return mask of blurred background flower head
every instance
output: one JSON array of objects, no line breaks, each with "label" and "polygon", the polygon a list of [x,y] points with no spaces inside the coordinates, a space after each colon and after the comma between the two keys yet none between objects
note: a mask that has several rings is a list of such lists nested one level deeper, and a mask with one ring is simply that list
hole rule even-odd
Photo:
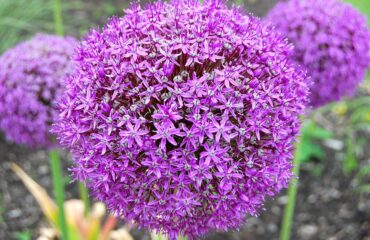
[{"label": "blurred background flower head", "polygon": [[313,81],[311,88],[311,105],[315,107],[321,106],[330,102],[337,101],[344,97],[353,96],[359,84],[363,80],[369,66],[370,56],[369,52],[370,46],[370,32],[368,27],[366,18],[357,10],[349,4],[336,0],[289,0],[285,2],[279,2],[270,12],[266,19],[272,24],[294,44],[295,48],[292,56],[296,62],[306,68]]},{"label": "blurred background flower head", "polygon": [[48,147],[52,145],[52,138],[49,132],[51,124],[58,115],[54,107],[54,102],[61,94],[64,90],[63,77],[72,72],[74,64],[72,60],[73,51],[78,41],[71,37],[62,37],[44,34],[37,34],[36,36],[6,51],[0,58],[0,128],[6,134],[7,139],[19,144],[24,144],[30,147]]}]

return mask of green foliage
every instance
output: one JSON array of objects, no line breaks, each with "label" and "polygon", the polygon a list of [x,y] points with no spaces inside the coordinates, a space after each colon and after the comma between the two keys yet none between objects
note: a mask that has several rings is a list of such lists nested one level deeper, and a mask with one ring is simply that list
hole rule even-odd
[{"label": "green foliage", "polygon": [[[31,37],[36,33],[41,32],[54,33],[53,12],[53,1],[49,0],[0,0],[0,55],[7,49],[22,41]],[[66,35],[78,36],[80,32],[85,31],[91,26],[91,22],[82,14],[74,14],[73,18],[67,16],[75,12],[81,12],[84,8],[83,0],[70,0],[66,1],[62,1],[62,6],[64,18]]]},{"label": "green foliage", "polygon": [[28,230],[21,232],[16,232],[15,235],[16,239],[21,240],[31,240],[32,238],[32,233]]},{"label": "green foliage", "polygon": [[[7,49],[26,39],[28,39],[38,32],[54,33],[53,10],[53,0],[0,0],[0,55]],[[122,15],[122,10],[126,8],[129,3],[128,1],[122,1],[108,0],[100,2],[79,0],[64,0],[60,2],[62,5],[64,29],[65,34],[77,37],[84,35],[89,29],[94,28],[104,22],[113,15]]]},{"label": "green foliage", "polygon": [[58,150],[51,150],[50,153],[51,172],[52,172],[53,183],[54,193],[56,198],[56,202],[58,207],[58,220],[57,222],[59,227],[61,231],[61,235],[63,240],[68,240],[68,232],[66,219],[65,214],[64,206],[65,196],[63,179],[63,175],[59,156]]},{"label": "green foliage", "polygon": [[[167,240],[169,239],[166,235],[160,234],[162,233],[151,232],[151,239],[154,240]],[[183,236],[179,235],[178,238],[178,240],[187,240],[187,238]]]},{"label": "green foliage", "polygon": [[63,18],[62,13],[62,8],[61,1],[59,0],[53,0],[53,6],[54,24],[54,30],[57,35],[63,36],[64,34]]},{"label": "green foliage", "polygon": [[352,140],[349,138],[347,138],[345,142],[346,142],[346,148],[345,155],[343,163],[343,170],[345,173],[349,173],[357,169],[358,165],[358,163],[356,155],[355,147]]},{"label": "green foliage", "polygon": [[366,147],[369,143],[370,123],[370,81],[369,83],[370,76],[369,73],[361,88],[362,96],[364,92],[366,95],[348,100],[337,104],[330,110],[343,118],[344,122],[343,127],[345,148],[344,149],[343,170],[345,174],[353,173],[358,170],[356,177],[358,181],[358,190],[362,192],[370,192],[370,164],[364,167],[359,160],[361,159],[361,155]]},{"label": "green foliage", "polygon": [[32,35],[36,32],[43,31],[49,31],[52,27],[52,10],[51,1],[45,0],[1,0],[0,3],[0,53],[1,53],[19,41]]},{"label": "green foliage", "polygon": [[370,164],[362,168],[361,169],[358,173],[357,176],[357,178],[362,179],[366,177],[366,176],[370,174]]},{"label": "green foliage", "polygon": [[84,203],[84,208],[85,206],[84,213],[86,217],[90,210],[90,201],[87,186],[86,188],[85,183],[81,182],[78,182],[78,185],[80,198]]},{"label": "green foliage", "polygon": [[[342,166],[344,173],[348,174],[359,168],[359,153],[361,153],[363,148],[369,143],[368,137],[361,135],[368,133],[370,128],[370,96],[367,94],[363,96],[335,103],[329,104],[317,110],[315,114],[323,114],[331,112],[336,117],[340,117],[341,119],[343,128],[339,131],[344,143],[344,153],[343,166]],[[362,86],[362,92],[367,89],[368,93],[370,93],[370,84],[369,80],[370,76],[368,75]],[[320,157],[319,149],[316,154]],[[316,146],[311,148],[317,148]]]},{"label": "green foliage", "polygon": [[306,162],[313,158],[323,159],[325,155],[324,151],[321,146],[317,144],[317,141],[331,138],[332,133],[319,126],[312,120],[308,119],[303,123],[301,131],[300,144],[297,145],[299,153],[299,162]]},{"label": "green foliage", "polygon": [[[365,146],[368,142],[366,138],[362,137],[357,137],[353,135],[351,135],[345,137],[345,152],[343,164],[343,169],[344,173],[348,174],[356,170],[359,166],[359,162],[358,158],[359,158],[358,154]],[[349,133],[352,134],[354,133]]]},{"label": "green foliage", "polygon": [[366,184],[359,186],[358,190],[363,193],[370,193],[370,183],[368,184]]},{"label": "green foliage", "polygon": [[155,240],[167,240],[167,237],[163,235],[159,234],[152,234],[152,239]]},{"label": "green foliage", "polygon": [[[102,5],[102,9],[100,8],[94,9],[93,14],[94,19],[100,19],[102,16],[102,12],[107,18],[108,16],[117,15],[119,13],[118,8],[117,9],[113,2],[107,1],[105,1],[103,7]],[[121,8],[120,10],[122,10]]]},{"label": "green foliage", "polygon": [[369,109],[370,101],[370,96],[365,96],[355,99],[349,100],[345,103],[348,109],[347,118],[347,122],[345,128],[345,155],[343,165],[343,169],[346,174],[350,173],[357,169],[359,164],[358,159],[358,153],[368,142],[367,138],[357,136],[360,130],[366,131],[370,125],[370,107]]},{"label": "green foliage", "polygon": [[356,176],[357,181],[358,179],[359,185],[358,190],[363,193],[370,193],[370,181],[369,183],[370,175],[370,164],[369,164],[364,167],[361,168],[361,169]]}]

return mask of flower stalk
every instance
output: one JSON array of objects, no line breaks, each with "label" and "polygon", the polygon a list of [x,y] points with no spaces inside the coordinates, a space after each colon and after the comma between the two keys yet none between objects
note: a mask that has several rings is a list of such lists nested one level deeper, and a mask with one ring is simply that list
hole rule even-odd
[{"label": "flower stalk", "polygon": [[88,189],[86,187],[84,182],[78,182],[78,183],[80,198],[84,203],[85,208],[84,211],[85,216],[89,213],[90,209],[90,202],[88,193]]},{"label": "flower stalk", "polygon": [[64,205],[65,196],[64,191],[63,174],[62,174],[58,150],[52,149],[54,150],[50,150],[50,157],[51,169],[53,181],[53,187],[57,205],[59,210],[58,214],[58,218],[57,220],[61,231],[61,235],[63,240],[68,240],[68,236],[67,225],[65,216]]},{"label": "flower stalk", "polygon": [[63,36],[64,34],[64,29],[63,25],[62,12],[61,1],[59,0],[53,0],[53,9],[54,21],[55,31],[57,35]]},{"label": "flower stalk", "polygon": [[[50,151],[50,156],[51,168],[53,180],[53,187],[57,205],[59,210],[58,217],[58,223],[60,228],[62,240],[68,240],[68,233],[66,220],[65,216],[64,205],[65,196],[64,191],[64,186],[63,177],[58,150],[54,149]],[[60,0],[53,0],[53,10],[55,29],[56,34],[62,36],[64,35],[64,31],[62,19],[62,13],[61,4]]]},{"label": "flower stalk", "polygon": [[289,240],[290,238],[293,218],[295,206],[296,204],[296,199],[298,188],[299,175],[300,167],[300,154],[301,144],[299,140],[296,144],[296,146],[293,163],[293,169],[292,171],[294,175],[294,177],[291,182],[288,189],[288,201],[285,207],[283,217],[282,225],[280,235],[280,240]]}]

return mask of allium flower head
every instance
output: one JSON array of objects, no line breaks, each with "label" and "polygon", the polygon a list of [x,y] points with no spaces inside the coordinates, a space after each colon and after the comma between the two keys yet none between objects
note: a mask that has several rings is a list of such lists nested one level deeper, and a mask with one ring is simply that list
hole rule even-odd
[{"label": "allium flower head", "polygon": [[228,9],[223,2],[212,0],[201,4],[197,1],[177,1],[170,3],[157,2],[144,8],[136,5],[127,10],[124,17],[111,19],[102,31],[92,31],[80,45],[77,56],[77,71],[68,79],[67,94],[60,103],[61,120],[54,128],[62,143],[73,150],[76,163],[74,175],[81,180],[86,180],[96,197],[107,204],[109,209],[128,220],[134,220],[142,227],[163,231],[173,238],[179,233],[192,237],[201,235],[210,230],[223,230],[240,227],[247,214],[256,215],[266,196],[274,195],[287,185],[291,177],[292,144],[299,129],[299,116],[306,103],[307,89],[304,73],[294,68],[286,58],[292,47],[278,35],[260,24],[259,20],[241,13],[236,9]]},{"label": "allium flower head", "polygon": [[334,101],[340,100],[344,96],[350,96],[354,94],[357,86],[363,78],[369,65],[370,32],[367,26],[366,18],[351,6],[338,0],[291,0],[279,3],[272,9],[267,18],[267,20],[276,25],[277,30],[288,37],[289,40],[295,45],[295,49],[293,57],[299,64],[305,67],[312,78],[313,84],[311,88],[311,105],[315,107]]},{"label": "allium flower head", "polygon": [[73,54],[73,50],[77,42],[73,38],[67,37],[61,37],[43,34],[38,34],[29,40],[20,44],[4,53],[0,58],[0,127],[8,139],[20,144],[24,144],[30,147],[50,147],[52,138],[49,132],[52,121],[58,114],[55,108],[55,100],[63,91],[62,78],[67,74],[73,72],[73,62],[71,58]]}]

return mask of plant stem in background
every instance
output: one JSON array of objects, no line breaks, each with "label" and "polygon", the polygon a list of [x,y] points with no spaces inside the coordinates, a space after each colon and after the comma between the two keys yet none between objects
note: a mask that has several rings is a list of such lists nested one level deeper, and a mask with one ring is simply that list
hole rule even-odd
[{"label": "plant stem in background", "polygon": [[[151,234],[151,239],[154,240],[168,240],[169,238],[167,236],[160,233],[158,233],[154,231],[152,231]],[[178,235],[178,238],[176,239],[181,240],[187,240],[187,238],[181,235]]]},{"label": "plant stem in background", "polygon": [[151,234],[151,239],[154,240],[166,240],[168,239],[167,236],[160,234],[162,233],[157,233],[156,231],[152,231]]},{"label": "plant stem in background", "polygon": [[68,236],[67,225],[65,216],[64,205],[65,196],[64,195],[64,184],[61,165],[60,166],[60,161],[58,151],[54,149],[50,151],[51,171],[52,172],[53,184],[54,192],[58,208],[58,221],[61,232],[62,240],[68,240]]},{"label": "plant stem in background", "polygon": [[237,6],[243,5],[243,0],[236,0],[234,1],[236,5],[239,5]]},{"label": "plant stem in background", "polygon": [[288,240],[290,239],[292,223],[296,201],[296,197],[298,188],[298,180],[301,160],[300,159],[301,146],[301,142],[299,139],[296,145],[295,154],[293,162],[293,171],[294,177],[291,182],[288,189],[288,201],[286,206],[285,207],[284,211],[282,224],[280,234],[280,240]]},{"label": "plant stem in background", "polygon": [[57,35],[64,35],[63,21],[62,16],[62,12],[61,1],[59,0],[53,0],[53,11],[54,19],[55,31]]},{"label": "plant stem in background", "polygon": [[[60,162],[59,155],[57,150],[51,150],[50,153],[51,168],[52,172],[54,192],[58,208],[58,220],[61,233],[62,240],[68,240],[68,233],[66,220],[65,216],[64,205],[65,196],[64,195],[64,184],[61,165]],[[62,17],[62,11],[61,4],[60,0],[53,0],[53,10],[55,29],[56,34],[62,36],[64,35],[64,31]]]},{"label": "plant stem in background", "polygon": [[83,182],[79,182],[78,184],[79,188],[80,199],[83,201],[84,205],[84,210],[85,216],[89,213],[90,209],[90,203],[89,198],[88,191]]}]

